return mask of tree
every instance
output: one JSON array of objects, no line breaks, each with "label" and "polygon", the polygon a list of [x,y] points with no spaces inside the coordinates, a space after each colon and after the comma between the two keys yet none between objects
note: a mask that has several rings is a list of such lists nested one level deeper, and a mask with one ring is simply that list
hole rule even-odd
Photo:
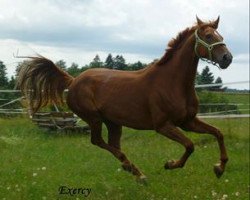
[{"label": "tree", "polygon": [[81,67],[80,70],[82,72],[86,71],[86,70],[90,69],[90,66],[89,65],[85,65]]},{"label": "tree", "polygon": [[78,65],[79,64],[73,63],[71,65],[67,70],[67,71],[70,75],[74,77],[78,76],[81,72],[81,70]]},{"label": "tree", "polygon": [[224,91],[228,88],[226,87],[222,87],[222,83],[223,83],[221,77],[219,77],[215,80],[215,84],[221,84],[221,85],[216,86],[212,87],[212,90],[219,91]]},{"label": "tree", "polygon": [[114,60],[114,67],[112,68],[119,70],[123,70],[127,67],[126,62],[122,55],[120,56],[121,55],[117,55]]},{"label": "tree", "polygon": [[92,62],[89,64],[91,68],[99,68],[103,66],[103,63],[102,63],[100,58],[98,54],[94,57],[94,58]]},{"label": "tree", "polygon": [[105,62],[105,67],[110,68],[108,69],[113,69],[114,67],[114,62],[113,58],[111,54],[109,54],[106,59]]},{"label": "tree", "polygon": [[14,89],[16,84],[16,80],[14,76],[11,76],[11,77],[8,83],[8,89]]},{"label": "tree", "polygon": [[195,79],[195,83],[196,85],[200,85],[201,83],[201,76],[199,72],[197,71]]},{"label": "tree", "polygon": [[[199,72],[197,70],[195,80],[195,85],[201,85],[202,84],[201,81],[201,76]],[[202,88],[197,88],[196,91],[199,92],[203,90]]]},{"label": "tree", "polygon": [[64,60],[60,60],[58,61],[54,64],[64,70],[66,70],[67,66],[66,67],[66,62]]},{"label": "tree", "polygon": [[134,71],[138,70],[143,69],[146,65],[142,63],[139,61],[138,62],[130,64],[129,63],[128,70]]},{"label": "tree", "polygon": [[7,88],[8,86],[8,80],[7,76],[6,67],[2,61],[0,61],[0,88]]},{"label": "tree", "polygon": [[[199,72],[197,72],[195,82],[196,85],[209,84],[214,84],[212,83],[218,84],[222,84],[222,80],[221,77],[218,77],[215,81],[214,83],[214,76],[210,70],[208,66],[206,66],[202,71],[202,72],[200,75]],[[222,88],[222,86],[214,86],[210,87],[204,89],[206,90],[212,90],[219,91],[223,91],[227,89],[226,87]],[[203,89],[204,88],[201,88],[197,89],[197,91],[202,91]]]},{"label": "tree", "polygon": [[214,77],[208,66],[206,66],[202,71],[201,75],[200,76],[200,84],[212,84],[214,80]]}]

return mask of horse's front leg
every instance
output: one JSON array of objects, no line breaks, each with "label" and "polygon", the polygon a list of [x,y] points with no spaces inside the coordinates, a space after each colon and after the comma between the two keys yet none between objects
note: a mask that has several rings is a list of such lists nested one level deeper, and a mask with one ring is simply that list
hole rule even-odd
[{"label": "horse's front leg", "polygon": [[165,163],[165,169],[172,169],[179,168],[184,166],[188,158],[194,150],[194,146],[191,140],[186,137],[181,131],[172,124],[167,122],[161,127],[156,129],[157,132],[181,144],[185,147],[186,150],[182,157],[179,160],[175,161],[171,160]]},{"label": "horse's front leg", "polygon": [[226,150],[224,143],[224,138],[221,132],[216,128],[202,121],[197,118],[194,118],[193,120],[183,125],[181,128],[185,129],[183,130],[191,131],[199,133],[206,133],[215,136],[218,142],[220,150],[220,163],[219,163],[214,166],[214,171],[217,177],[220,178],[223,173],[225,169],[226,164],[228,160],[228,158]]}]

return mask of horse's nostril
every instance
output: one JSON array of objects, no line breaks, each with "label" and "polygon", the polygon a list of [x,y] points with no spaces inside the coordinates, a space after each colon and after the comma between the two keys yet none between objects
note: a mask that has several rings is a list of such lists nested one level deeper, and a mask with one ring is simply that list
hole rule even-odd
[{"label": "horse's nostril", "polygon": [[223,60],[226,61],[230,61],[231,63],[232,59],[232,56],[229,54],[227,53],[223,55]]},{"label": "horse's nostril", "polygon": [[223,56],[223,60],[226,60],[224,61],[228,60],[228,56],[229,58],[228,54],[224,54]]}]

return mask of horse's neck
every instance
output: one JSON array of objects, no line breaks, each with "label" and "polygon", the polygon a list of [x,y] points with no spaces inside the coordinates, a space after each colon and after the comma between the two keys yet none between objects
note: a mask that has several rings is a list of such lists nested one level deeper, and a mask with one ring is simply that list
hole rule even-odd
[{"label": "horse's neck", "polygon": [[[177,89],[177,88],[181,89],[186,92],[189,92],[190,90],[194,90],[195,78],[197,70],[198,63],[198,59],[194,51],[195,39],[191,34],[186,40],[180,49],[177,50],[173,56],[170,61],[165,64],[167,66],[162,66],[163,69],[166,69],[166,73],[165,75],[163,74],[161,75],[167,77],[165,76],[167,75],[171,76],[171,80],[174,81],[175,88]],[[171,72],[170,74],[168,73]]]},{"label": "horse's neck", "polygon": [[199,58],[196,55],[194,50],[195,42],[195,38],[192,36],[190,36],[190,37],[185,43],[178,53],[180,54],[181,61],[180,59],[179,64],[177,67],[179,67],[180,71],[184,72],[180,74],[185,82],[185,85],[188,87],[192,87],[191,89],[195,88],[194,87],[196,74],[197,72],[198,62]]}]

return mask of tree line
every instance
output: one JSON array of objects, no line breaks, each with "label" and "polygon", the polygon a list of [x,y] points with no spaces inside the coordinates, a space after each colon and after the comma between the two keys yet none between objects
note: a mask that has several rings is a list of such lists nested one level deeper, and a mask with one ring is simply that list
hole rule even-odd
[{"label": "tree line", "polygon": [[[60,60],[55,63],[58,66],[69,73],[71,75],[75,77],[77,76],[84,71],[85,71],[91,68],[104,68],[120,70],[132,71],[139,70],[144,68],[148,65],[139,61],[138,61],[134,63],[127,63],[125,59],[122,55],[118,55],[114,56],[112,54],[108,54],[104,62],[100,59],[99,55],[96,55],[93,59],[89,64],[83,66],[79,66],[78,64],[73,62],[70,66],[67,66],[66,62],[64,60]],[[0,89],[14,89],[15,86],[15,82],[18,70],[20,67],[22,63],[19,63],[16,68],[16,74],[8,78],[7,73],[7,69],[5,65],[1,60],[0,62]],[[221,83],[222,83],[222,79],[219,77],[215,79],[214,75],[213,74],[210,70],[208,66],[206,66],[202,71],[201,73],[197,72],[195,83],[198,85],[206,84]],[[207,88],[201,89],[198,91],[202,90],[223,91],[227,88],[222,88],[222,86],[216,86]]]}]

